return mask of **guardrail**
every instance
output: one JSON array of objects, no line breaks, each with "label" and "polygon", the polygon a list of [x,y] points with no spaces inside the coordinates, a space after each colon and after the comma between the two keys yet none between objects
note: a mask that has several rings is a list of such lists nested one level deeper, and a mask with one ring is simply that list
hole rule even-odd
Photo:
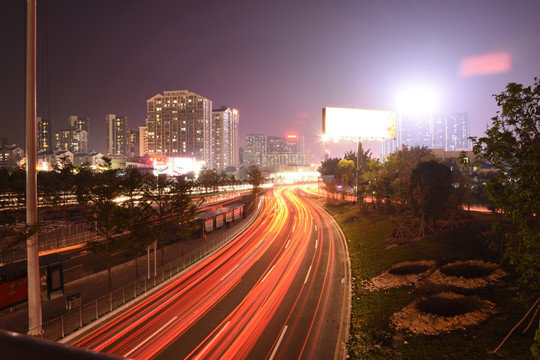
[{"label": "guardrail", "polygon": [[106,314],[135,299],[150,290],[154,289],[159,285],[224,246],[247,229],[261,212],[264,197],[261,197],[256,210],[247,217],[238,225],[224,233],[217,235],[202,246],[179,258],[159,268],[158,275],[150,279],[145,278],[138,281],[131,282],[121,288],[115,290],[110,294],[103,296],[69,311],[65,314],[55,319],[45,322],[42,326],[41,337],[51,340],[56,341],[77,330],[101,318]]},{"label": "guardrail", "polygon": [[[85,222],[74,224],[67,224],[64,222],[45,224],[39,231],[39,252],[52,251],[76,245],[84,244],[89,241],[96,241],[102,238],[95,233],[89,230],[89,225]],[[240,197],[245,190],[236,190],[207,196],[201,193],[201,197],[205,199],[204,205],[207,205],[238,197]],[[27,254],[27,250],[25,246],[20,247],[5,253],[0,253],[0,265],[9,263],[14,261],[26,259]]]}]

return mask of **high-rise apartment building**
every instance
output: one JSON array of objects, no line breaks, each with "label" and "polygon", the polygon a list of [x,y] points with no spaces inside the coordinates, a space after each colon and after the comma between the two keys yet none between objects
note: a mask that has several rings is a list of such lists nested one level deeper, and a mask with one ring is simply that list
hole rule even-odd
[{"label": "high-rise apartment building", "polygon": [[307,165],[310,157],[305,154],[304,145],[304,137],[297,135],[289,135],[285,137],[275,136],[269,136],[261,134],[251,134],[246,136],[246,145],[242,150],[242,163],[245,165],[251,165],[256,164],[265,167],[272,167],[284,165]]},{"label": "high-rise apartment building", "polygon": [[286,138],[281,137],[277,136],[268,136],[267,139],[267,149],[266,154],[273,154],[286,153],[287,146],[287,142]]},{"label": "high-rise apartment building", "polygon": [[431,149],[443,149],[446,151],[454,151],[469,150],[469,117],[467,112],[460,112],[459,113],[441,114],[403,115],[398,116],[397,132],[397,136],[396,140],[388,140],[383,142],[382,151],[383,159],[390,154],[404,146],[410,147],[417,146],[425,146]]},{"label": "high-rise apartment building", "polygon": [[408,114],[400,114],[398,118],[398,130],[397,139],[399,144],[409,147],[416,146],[425,146],[429,148],[432,144],[431,131],[432,127],[431,116],[430,114],[416,114],[412,115]]},{"label": "high-rise apartment building", "polygon": [[166,91],[162,94],[158,94],[147,100],[147,115],[146,122],[148,133],[148,155],[153,156],[180,157],[193,157],[199,160],[204,160],[208,166],[212,166],[213,162],[212,151],[212,101],[188,90],[178,90],[174,91]]},{"label": "high-rise apartment building", "polygon": [[254,165],[262,165],[262,147],[257,145],[246,145],[240,148],[240,158],[241,164],[245,166]]},{"label": "high-rise apartment building", "polygon": [[248,134],[246,137],[246,144],[241,150],[241,163],[244,165],[262,165],[262,157],[267,151],[268,137],[264,134]]},{"label": "high-rise apartment building", "polygon": [[286,139],[285,137],[286,142],[285,153],[291,154],[295,153],[302,154],[305,152],[304,149],[304,138],[303,136],[295,135],[287,135]]},{"label": "high-rise apartment building", "polygon": [[130,154],[130,136],[127,117],[123,116],[118,116],[114,114],[108,114],[106,117],[106,153],[113,155],[123,155],[129,158]]},{"label": "high-rise apartment building", "polygon": [[37,151],[44,150],[54,150],[55,145],[54,142],[54,138],[53,121],[49,119],[44,119],[40,117],[37,117]]},{"label": "high-rise apartment building", "polygon": [[71,115],[68,120],[69,122],[69,126],[76,129],[85,130],[88,134],[89,132],[89,120],[88,118],[84,118],[76,115]]},{"label": "high-rise apartment building", "polygon": [[148,131],[147,126],[139,126],[139,156],[143,156],[148,154]]},{"label": "high-rise apartment building", "polygon": [[133,157],[141,155],[140,154],[140,137],[139,130],[131,129],[129,129],[129,157]]},{"label": "high-rise apartment building", "polygon": [[469,140],[470,132],[469,118],[468,113],[464,112],[455,113],[451,113],[447,116],[446,121],[446,142],[445,151],[455,151],[470,150]]},{"label": "high-rise apartment building", "polygon": [[237,167],[239,164],[238,132],[239,122],[239,110],[226,107],[212,110],[212,131],[213,169],[222,170],[229,166],[233,166]]},{"label": "high-rise apartment building", "polygon": [[60,129],[54,132],[54,139],[55,145],[54,150],[60,149],[61,150],[68,151],[72,153],[88,153],[88,133],[84,130],[68,127],[70,128]]}]

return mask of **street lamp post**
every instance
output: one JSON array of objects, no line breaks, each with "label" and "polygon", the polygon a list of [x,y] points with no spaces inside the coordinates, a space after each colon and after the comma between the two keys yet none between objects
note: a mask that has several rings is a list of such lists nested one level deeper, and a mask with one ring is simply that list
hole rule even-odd
[{"label": "street lamp post", "polygon": [[38,233],[35,229],[38,223],[37,198],[37,180],[36,167],[37,149],[36,114],[36,42],[37,0],[27,0],[27,53],[26,76],[26,130],[25,134],[26,146],[26,223],[30,231],[30,235],[27,240],[28,307],[29,325],[29,335],[40,335],[42,330],[42,318],[40,284]]}]

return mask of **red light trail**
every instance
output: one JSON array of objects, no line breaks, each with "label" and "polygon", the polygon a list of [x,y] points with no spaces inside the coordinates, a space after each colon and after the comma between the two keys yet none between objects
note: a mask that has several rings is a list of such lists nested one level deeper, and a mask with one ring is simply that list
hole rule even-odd
[{"label": "red light trail", "polygon": [[242,235],[124,312],[74,342],[78,346],[136,359],[163,358],[210,359],[277,358],[334,358],[341,352],[340,343],[346,339],[349,292],[348,258],[344,239],[330,216],[316,205],[300,196],[297,187],[275,189],[266,194],[264,207],[259,217]]}]

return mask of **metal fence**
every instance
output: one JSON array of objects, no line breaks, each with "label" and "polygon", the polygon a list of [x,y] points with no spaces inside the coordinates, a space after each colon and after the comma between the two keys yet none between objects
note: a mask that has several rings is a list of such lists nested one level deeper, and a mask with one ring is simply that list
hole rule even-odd
[{"label": "metal fence", "polygon": [[[96,233],[89,230],[89,225],[85,222],[78,223],[56,222],[51,222],[40,225],[39,235],[39,252],[51,251],[58,250],[75,245],[84,244],[89,241],[95,241],[101,239]],[[244,191],[247,186],[236,186],[237,190],[223,189],[219,191],[229,191],[218,194],[205,197],[205,204],[211,204],[241,196],[241,191]],[[0,251],[0,264],[6,264],[14,261],[26,259],[27,254],[27,250],[25,246],[20,247],[4,253]],[[7,243],[10,239],[5,239]]]},{"label": "metal fence", "polygon": [[64,337],[69,334],[98,319],[148,291],[189,267],[222,247],[234,239],[251,225],[262,209],[262,198],[256,210],[252,213],[240,224],[236,227],[214,237],[196,249],[173,261],[166,264],[158,269],[158,274],[150,279],[146,278],[131,282],[121,288],[115,290],[110,294],[101,297],[69,311],[60,317],[44,323],[42,327],[41,337],[55,341]]},{"label": "metal fence", "polygon": [[[89,230],[89,226],[86,222],[76,223],[57,222],[53,223],[47,223],[42,226],[39,231],[39,252],[58,250],[75,245],[83,244],[89,241],[93,241],[99,238],[96,233]],[[27,251],[25,246],[22,246],[6,253],[0,253],[0,264],[6,264],[18,260],[26,259]],[[4,240],[9,241],[9,239]]]}]

